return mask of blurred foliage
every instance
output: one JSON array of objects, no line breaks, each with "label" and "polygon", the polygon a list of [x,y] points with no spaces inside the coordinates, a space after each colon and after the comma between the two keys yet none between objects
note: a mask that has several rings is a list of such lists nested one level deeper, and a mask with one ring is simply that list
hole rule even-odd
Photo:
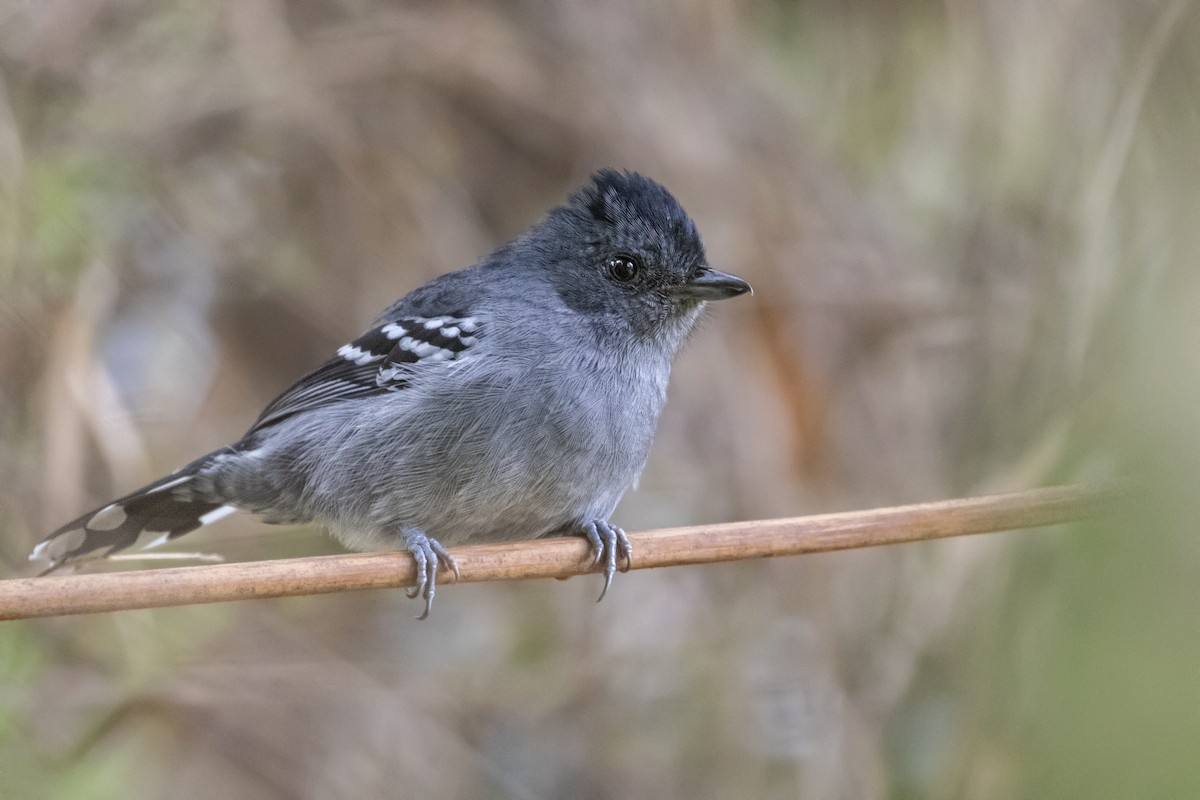
[{"label": "blurred foliage", "polygon": [[[0,6],[0,566],[17,576],[30,546],[58,523],[238,435],[270,397],[358,331],[394,297],[514,236],[600,165],[640,169],[669,185],[697,220],[714,263],[750,278],[757,295],[714,311],[678,364],[650,466],[617,515],[629,529],[871,506],[1123,474],[1141,480],[1143,501],[1101,525],[824,556],[626,575],[598,607],[593,580],[447,588],[426,624],[397,592],[0,624],[0,798],[250,797],[1185,797],[1200,794],[1199,522],[1200,353],[1200,12],[1190,2],[746,3],[415,3],[249,0],[190,3],[89,0]],[[335,551],[321,532],[232,519],[180,543],[240,559]]]}]

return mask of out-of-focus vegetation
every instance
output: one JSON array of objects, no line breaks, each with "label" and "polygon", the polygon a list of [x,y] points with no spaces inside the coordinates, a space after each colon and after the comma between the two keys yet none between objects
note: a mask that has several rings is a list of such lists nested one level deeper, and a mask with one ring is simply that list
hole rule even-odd
[{"label": "out-of-focus vegetation", "polygon": [[[595,580],[445,588],[428,623],[396,592],[0,624],[0,798],[654,797],[1170,798],[1200,796],[1200,554],[1197,455],[1200,443],[1200,11],[1190,2],[727,3],[466,4],[251,0],[197,3],[90,0],[3,5],[0,25],[0,569],[18,576],[30,545],[59,523],[240,434],[267,400],[361,328],[394,297],[515,235],[599,165],[639,169],[668,184],[697,219],[714,263],[750,278],[757,295],[718,308],[677,365],[669,408],[641,488],[617,512],[627,528],[816,512],[1124,474],[1143,478],[1153,500],[1116,521],[1055,533],[1011,534],[884,550],[623,576],[599,607]],[[319,532],[231,519],[180,544],[241,559],[334,550]]]}]

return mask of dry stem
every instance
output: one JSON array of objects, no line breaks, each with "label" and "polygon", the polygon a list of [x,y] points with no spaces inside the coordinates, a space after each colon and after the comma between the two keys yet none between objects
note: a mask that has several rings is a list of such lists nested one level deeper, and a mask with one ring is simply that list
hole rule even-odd
[{"label": "dry stem", "polygon": [[[1057,524],[1095,516],[1118,496],[1112,487],[1061,486],[1012,493],[834,514],[677,528],[630,534],[636,569],[822,552]],[[407,553],[380,552],[111,573],[0,580],[0,620],[323,593],[412,585],[415,575],[414,562]],[[464,582],[571,576],[593,571],[583,538],[563,538],[461,547],[454,551]]]}]

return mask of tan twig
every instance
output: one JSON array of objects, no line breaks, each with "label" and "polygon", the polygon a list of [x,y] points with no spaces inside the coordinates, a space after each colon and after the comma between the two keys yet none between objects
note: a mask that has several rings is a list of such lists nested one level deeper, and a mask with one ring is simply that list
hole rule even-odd
[{"label": "tan twig", "polygon": [[[1117,495],[1115,488],[1064,486],[1004,494],[836,514],[678,528],[631,534],[635,569],[812,553],[1058,524],[1092,517],[1111,504]],[[414,563],[407,553],[381,552],[98,574],[0,580],[0,620],[323,593],[412,585],[415,576]],[[588,548],[582,538],[563,538],[461,547],[454,551],[463,582],[570,576],[595,571],[587,560]]]}]

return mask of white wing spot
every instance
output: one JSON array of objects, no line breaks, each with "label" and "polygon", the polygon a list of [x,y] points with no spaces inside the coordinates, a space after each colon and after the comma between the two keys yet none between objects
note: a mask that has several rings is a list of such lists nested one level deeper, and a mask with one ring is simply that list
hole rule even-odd
[{"label": "white wing spot", "polygon": [[465,333],[472,333],[477,329],[478,325],[476,318],[465,318],[457,322],[458,327]]},{"label": "white wing spot", "polygon": [[389,340],[395,340],[407,335],[406,329],[395,323],[390,323],[382,328],[381,331]]},{"label": "white wing spot", "polygon": [[376,377],[376,381],[377,385],[383,387],[395,379],[400,372],[399,368],[393,367],[388,367],[380,370]]},{"label": "white wing spot", "polygon": [[128,516],[125,510],[119,505],[114,503],[107,506],[94,514],[86,523],[86,529],[94,531],[108,531],[116,529],[126,522]]},{"label": "white wing spot", "polygon": [[374,354],[369,351],[364,351],[358,347],[351,344],[348,344],[341,347],[337,352],[341,357],[358,365],[365,365],[383,358],[383,356]]},{"label": "white wing spot", "polygon": [[425,320],[422,325],[428,330],[431,330],[442,327],[448,321],[444,318],[438,317]]}]

